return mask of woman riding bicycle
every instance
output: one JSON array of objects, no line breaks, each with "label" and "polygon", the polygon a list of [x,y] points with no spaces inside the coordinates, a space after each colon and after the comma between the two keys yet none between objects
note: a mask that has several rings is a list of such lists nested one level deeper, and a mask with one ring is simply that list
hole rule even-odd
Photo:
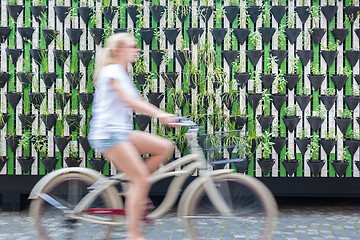
[{"label": "woman riding bicycle", "polygon": [[[144,199],[146,199],[150,188],[147,178],[150,173],[155,170],[172,155],[174,147],[172,142],[159,136],[140,131],[134,131],[131,117],[134,111],[153,117],[158,118],[161,123],[166,124],[176,122],[176,116],[165,112],[144,100],[142,98],[137,91],[127,71],[129,65],[137,60],[140,49],[137,47],[135,38],[132,35],[125,33],[111,35],[107,40],[105,46],[96,57],[96,62],[94,75],[95,87],[95,94],[92,111],[93,115],[90,125],[89,140],[90,144],[96,151],[100,152],[116,166],[117,170],[124,172],[128,176],[131,183],[127,194],[125,206],[128,219],[128,239],[137,240],[144,239],[140,226],[140,222],[144,215],[145,205]],[[140,154],[150,154],[150,156],[145,162],[141,159]]]}]

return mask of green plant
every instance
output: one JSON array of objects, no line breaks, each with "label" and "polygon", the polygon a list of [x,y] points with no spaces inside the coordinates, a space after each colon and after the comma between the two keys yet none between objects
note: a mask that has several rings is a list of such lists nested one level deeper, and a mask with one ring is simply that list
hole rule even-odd
[{"label": "green plant", "polygon": [[310,94],[310,88],[306,87],[302,87],[304,88],[300,88],[298,92],[298,95],[301,96],[309,96]]},{"label": "green plant", "polygon": [[172,2],[169,2],[169,7],[165,9],[165,10],[164,14],[166,19],[165,21],[167,24],[168,28],[173,28],[175,27],[176,19],[176,15],[174,14],[173,7],[174,9]]},{"label": "green plant", "polygon": [[72,158],[76,159],[80,156],[79,155],[77,147],[73,141],[71,141],[69,145],[69,157]]},{"label": "green plant", "polygon": [[46,159],[48,156],[48,143],[47,136],[46,136],[37,135],[33,137],[33,146],[38,153],[43,153],[45,156]]},{"label": "green plant", "polygon": [[286,85],[287,81],[286,80],[283,76],[280,69],[279,73],[278,74],[277,72],[275,75],[274,84],[275,87],[274,92],[275,93],[276,93],[280,94],[286,90]]},{"label": "green plant", "polygon": [[313,75],[323,75],[323,68],[322,70],[319,66],[319,63],[315,62],[314,61],[311,65],[311,71]]},{"label": "green plant", "polygon": [[248,20],[246,8],[247,8],[247,5],[245,0],[240,0],[240,9],[238,25],[239,28],[246,28],[247,26]]},{"label": "green plant", "polygon": [[268,116],[269,114],[269,107],[272,100],[270,96],[272,96],[268,93],[266,93],[264,92],[260,101],[260,105],[261,104],[263,110],[263,114],[261,115]]},{"label": "green plant", "polygon": [[244,72],[246,69],[246,53],[244,52],[240,52],[239,57],[240,58],[238,58],[233,62],[232,69],[233,72],[240,73]]},{"label": "green plant", "polygon": [[351,155],[349,151],[348,150],[348,146],[346,146],[340,150],[341,154],[340,155],[340,162],[344,163],[345,162],[349,162],[350,158],[351,160]]},{"label": "green plant", "polygon": [[296,116],[297,110],[297,105],[292,105],[294,106],[289,106],[284,109],[285,115],[288,117],[292,117]]},{"label": "green plant", "polygon": [[224,46],[227,46],[229,49],[230,51],[232,48],[232,30],[228,29],[226,34],[224,38]]},{"label": "green plant", "polygon": [[285,155],[286,157],[286,161],[290,161],[295,160],[295,156],[293,152],[288,148],[287,149]]},{"label": "green plant", "polygon": [[[22,148],[23,151],[25,151],[29,149],[30,147],[30,132],[25,132],[21,137],[21,138],[18,143],[18,147]],[[26,153],[23,152],[23,153],[26,157]]]},{"label": "green plant", "polygon": [[212,41],[210,41],[209,37],[207,37],[204,44],[200,44],[200,49],[201,59],[203,60],[204,64],[208,66],[212,66],[215,62],[216,56],[216,52],[214,44]]},{"label": "green plant", "polygon": [[257,91],[258,87],[260,87],[262,83],[261,76],[261,72],[260,70],[256,70],[253,76],[253,79],[254,93],[258,92]]},{"label": "green plant", "polygon": [[295,11],[289,11],[287,15],[287,27],[289,28],[293,28],[295,27],[296,19],[296,15]]},{"label": "green plant", "polygon": [[[145,73],[146,71],[146,69],[148,64],[148,60],[145,56],[144,54],[141,54],[138,58],[136,62],[134,64],[133,69],[134,73],[138,74]],[[164,61],[164,56],[168,57],[167,56],[166,52],[165,54],[164,52],[163,59]]]},{"label": "green plant", "polygon": [[352,118],[352,111],[351,111],[348,109],[343,109],[341,110],[342,109],[338,110],[338,117],[343,119],[346,118]]},{"label": "green plant", "polygon": [[358,132],[353,131],[355,130],[350,130],[346,132],[345,137],[347,139],[360,140],[360,133]]},{"label": "green plant", "polygon": [[324,132],[324,139],[327,140],[336,140],[337,138],[336,132],[335,128],[333,128],[329,129],[330,130]]},{"label": "green plant", "polygon": [[214,96],[213,93],[212,93],[205,91],[206,92],[201,92],[198,96],[197,100],[199,105],[202,107],[204,107],[206,102],[209,104],[212,102]]},{"label": "green plant", "polygon": [[359,96],[360,92],[359,94],[359,89],[358,89],[354,87],[350,89],[350,95],[353,96]]},{"label": "green plant", "polygon": [[277,60],[277,56],[272,56],[272,55],[266,60],[268,60],[267,67],[267,73],[271,73],[272,72],[272,68],[273,70],[277,65],[278,67]]},{"label": "green plant", "polygon": [[7,0],[8,5],[17,5],[17,0]]},{"label": "green plant", "polygon": [[[56,49],[60,50],[64,50],[64,49],[63,35],[62,34],[58,34],[56,37],[55,41]],[[64,58],[63,60],[65,60]]]},{"label": "green plant", "polygon": [[64,6],[65,4],[65,0],[56,0],[56,5],[59,6]]},{"label": "green plant", "polygon": [[309,46],[311,42],[310,39],[311,41],[311,36],[312,30],[310,29],[303,29],[302,34],[302,40],[303,46]]},{"label": "green plant", "polygon": [[288,73],[294,75],[292,74],[296,74],[297,72],[299,60],[299,57],[292,56],[288,56]]},{"label": "green plant", "polygon": [[32,6],[41,6],[42,5],[42,1],[40,0],[33,0],[32,2]]},{"label": "green plant", "polygon": [[256,50],[261,48],[262,44],[262,40],[261,33],[257,30],[253,31],[252,29],[249,35],[250,39],[250,40],[254,46],[255,51]]},{"label": "green plant", "polygon": [[218,7],[216,7],[214,14],[215,14],[214,16],[216,23],[217,24],[221,24],[222,22],[223,17],[224,19],[226,12],[225,14],[224,6],[222,5]]},{"label": "green plant", "polygon": [[335,92],[335,88],[326,88],[324,91],[325,96],[335,96],[336,90]]},{"label": "green plant", "polygon": [[262,135],[260,147],[261,151],[261,154],[262,158],[267,159],[269,159],[272,152],[272,145],[274,145],[274,143],[270,141],[271,139],[272,133],[265,131]]},{"label": "green plant", "polygon": [[298,133],[298,138],[301,140],[310,138],[309,137],[309,136],[306,129],[305,128],[301,128],[299,132]]},{"label": "green plant", "polygon": [[313,117],[317,117],[323,119],[325,118],[327,112],[326,108],[322,105],[318,105],[313,111],[312,115]]},{"label": "green plant", "polygon": [[48,55],[46,51],[47,50],[41,50],[40,53],[40,61],[39,66],[40,64],[40,69],[41,71],[46,73],[49,72],[49,68]]},{"label": "green plant", "polygon": [[269,1],[265,1],[264,6],[263,4],[262,15],[262,21],[264,26],[266,26],[270,25],[271,19],[272,16],[270,11],[271,9],[270,3]]},{"label": "green plant", "polygon": [[252,141],[251,137],[247,134],[240,137],[239,142],[239,147],[237,149],[237,153],[239,157],[243,159],[248,157],[251,153],[252,145]]},{"label": "green plant", "polygon": [[353,72],[352,69],[345,69],[341,67],[338,68],[338,73],[339,75],[343,75],[350,76],[352,73]]},{"label": "green plant", "polygon": [[139,7],[138,9],[137,20],[136,25],[137,23],[137,28],[145,28],[146,23],[147,19],[144,15],[142,10],[143,9]]},{"label": "green plant", "polygon": [[312,137],[310,144],[306,147],[310,150],[310,160],[314,162],[319,161],[320,146],[319,143],[318,135],[314,134]]},{"label": "green plant", "polygon": [[321,17],[320,11],[320,7],[318,6],[311,6],[308,11],[310,12],[310,16],[312,20],[313,26],[314,28],[318,28],[319,27],[320,15]]},{"label": "green plant", "polygon": [[320,43],[321,47],[322,50],[329,51],[336,51],[339,45],[340,45],[340,41],[338,40],[335,42],[330,42],[327,44]]},{"label": "green plant", "polygon": [[272,136],[275,137],[279,137],[280,135],[280,126],[278,122],[276,120],[272,126]]},{"label": "green plant", "polygon": [[239,0],[230,0],[229,5],[232,6],[239,6],[240,4]]},{"label": "green plant", "polygon": [[278,48],[280,49],[281,48],[284,46],[285,46],[286,40],[285,29],[285,25],[281,24],[279,28],[275,31],[274,35],[274,39],[276,40]]},{"label": "green plant", "polygon": [[97,11],[96,8],[93,8],[90,16],[89,22],[92,23],[94,27],[99,26],[101,26],[101,15],[100,11]]}]

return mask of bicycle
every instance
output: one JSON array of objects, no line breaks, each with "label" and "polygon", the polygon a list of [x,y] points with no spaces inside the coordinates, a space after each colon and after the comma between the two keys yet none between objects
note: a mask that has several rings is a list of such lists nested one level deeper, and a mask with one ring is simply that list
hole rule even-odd
[{"label": "bicycle", "polygon": [[[178,203],[178,215],[185,223],[186,231],[192,239],[199,239],[206,238],[206,234],[217,224],[223,224],[234,238],[259,239],[270,239],[276,223],[278,209],[274,198],[269,190],[259,180],[241,173],[235,173],[233,169],[209,170],[209,165],[205,157],[209,152],[220,147],[206,148],[204,153],[199,144],[198,137],[199,127],[190,120],[182,119],[177,124],[184,127],[189,127],[186,137],[190,150],[190,154],[168,163],[151,174],[149,181],[153,183],[168,177],[173,177],[166,194],[160,205],[144,217],[148,220],[153,220],[165,215],[177,201],[186,179],[195,173],[198,175],[185,189]],[[63,168],[50,173],[42,178],[34,187],[29,197],[31,201],[30,208],[30,215],[34,220],[35,227],[42,239],[91,239],[84,235],[89,227],[95,227],[98,231],[97,237],[106,239],[110,236],[114,226],[120,226],[125,224],[125,213],[123,201],[126,196],[128,182],[125,174],[121,173],[107,178],[95,170],[84,168]],[[229,159],[211,163],[228,163],[241,161],[244,159]],[[200,145],[206,145],[206,137],[201,137]],[[120,193],[116,186],[121,187]]]}]

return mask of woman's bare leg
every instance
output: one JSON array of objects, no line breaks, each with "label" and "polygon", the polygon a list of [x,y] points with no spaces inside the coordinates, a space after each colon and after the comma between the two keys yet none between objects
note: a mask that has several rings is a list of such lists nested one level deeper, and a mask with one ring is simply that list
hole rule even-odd
[{"label": "woman's bare leg", "polygon": [[150,186],[148,182],[148,178],[149,172],[146,166],[139,156],[139,153],[133,145],[133,144],[129,142],[124,142],[126,143],[121,143],[111,148],[104,153],[105,157],[111,160],[117,169],[127,174],[131,182],[127,195],[126,200],[126,212],[128,220],[128,231],[129,235],[128,238],[132,240],[137,240],[144,239],[142,233],[140,224],[142,219],[144,216],[144,211],[143,200],[147,197]]}]

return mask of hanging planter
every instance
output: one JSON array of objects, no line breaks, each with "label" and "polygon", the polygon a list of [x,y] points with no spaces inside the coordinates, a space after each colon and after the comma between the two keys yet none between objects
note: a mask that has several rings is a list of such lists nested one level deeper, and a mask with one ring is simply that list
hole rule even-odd
[{"label": "hanging planter", "polygon": [[295,139],[295,142],[299,149],[303,156],[304,155],[305,155],[306,152],[308,148],[307,147],[310,143],[312,141],[308,138],[304,139]]},{"label": "hanging planter", "polygon": [[332,65],[338,53],[338,51],[337,50],[333,51],[327,51],[324,50],[320,51],[320,52],[324,59],[326,63],[328,68]]},{"label": "hanging planter", "polygon": [[297,12],[300,19],[303,24],[306,22],[310,14],[309,7],[307,6],[297,6],[296,8],[295,6],[295,11]]},{"label": "hanging planter", "polygon": [[152,74],[148,73],[140,73],[135,75],[134,76],[134,77],[136,81],[140,86],[141,88],[145,88],[144,87],[146,84],[147,80],[150,76]]},{"label": "hanging planter", "polygon": [[175,44],[176,40],[177,37],[180,31],[180,28],[167,28],[163,30],[165,31],[164,32],[167,40],[170,45],[171,45]]},{"label": "hanging planter", "polygon": [[199,36],[200,38],[204,31],[204,29],[202,28],[187,28],[186,30],[192,43],[195,44],[199,43],[198,42]]},{"label": "hanging planter", "polygon": [[70,142],[71,138],[70,136],[54,136],[54,140],[57,147],[60,152],[63,153],[64,150],[69,142]]},{"label": "hanging planter", "polygon": [[93,9],[90,7],[79,7],[78,8],[77,7],[78,13],[81,18],[86,25],[87,25],[90,18],[91,13],[92,15]]},{"label": "hanging planter", "polygon": [[71,29],[66,29],[66,33],[68,34],[70,41],[74,46],[78,44],[80,40],[80,38],[83,32],[83,29],[73,28],[69,28]]},{"label": "hanging planter", "polygon": [[151,120],[152,119],[148,116],[144,115],[135,115],[134,120],[135,118],[135,121],[139,127],[141,131],[145,131],[149,124],[150,124]]},{"label": "hanging planter", "polygon": [[320,129],[321,125],[324,121],[324,118],[309,116],[308,115],[307,119],[311,127],[312,131],[316,132]]},{"label": "hanging planter", "polygon": [[281,65],[286,56],[287,56],[288,52],[287,50],[271,50],[270,53],[271,51],[271,55],[276,57],[276,61],[279,66]]},{"label": "hanging planter", "polygon": [[12,136],[7,136],[6,138],[6,142],[12,152],[15,153],[19,143],[19,141],[21,138],[21,136],[17,135],[10,135]]},{"label": "hanging planter", "polygon": [[247,85],[249,78],[250,80],[251,73],[247,72],[243,72],[245,73],[234,73],[234,77],[239,85],[241,87],[239,88],[243,88]]},{"label": "hanging planter", "polygon": [[224,6],[225,14],[230,24],[230,27],[239,13],[240,11],[240,10],[238,6]]},{"label": "hanging planter", "polygon": [[0,129],[3,129],[6,123],[7,123],[10,116],[10,114],[6,113],[2,113],[1,116],[2,114],[2,119],[0,121]]},{"label": "hanging planter", "polygon": [[348,79],[348,76],[346,75],[331,74],[330,76],[335,85],[336,89],[340,91],[341,90],[342,90],[345,84],[347,79]]},{"label": "hanging planter", "polygon": [[45,98],[45,93],[42,93],[33,92],[29,93],[29,99],[30,101],[36,109],[40,110],[40,107],[42,103],[44,98]]},{"label": "hanging planter", "polygon": [[105,6],[103,9],[104,18],[106,19],[108,23],[111,23],[118,9],[118,7],[116,6]]},{"label": "hanging planter", "polygon": [[321,85],[325,78],[325,75],[324,74],[318,75],[312,74],[308,74],[308,77],[311,83],[311,84],[316,91],[320,89]]},{"label": "hanging planter", "polygon": [[160,22],[161,18],[163,15],[165,11],[165,7],[160,5],[151,5],[150,8],[150,12],[151,12],[153,16],[155,21],[158,23]]},{"label": "hanging planter", "polygon": [[270,10],[270,11],[272,14],[274,18],[277,22],[279,24],[280,24],[282,19],[284,16],[287,10],[287,6],[272,6]]},{"label": "hanging planter", "polygon": [[290,159],[292,160],[283,160],[281,161],[286,171],[288,177],[290,177],[294,175],[297,170],[297,169],[299,165],[300,161],[295,159]]},{"label": "hanging planter", "polygon": [[32,36],[35,30],[35,28],[31,27],[18,27],[17,29],[20,34],[20,35],[22,39],[23,43],[27,43],[31,41],[32,40]]},{"label": "hanging planter", "polygon": [[312,39],[315,45],[319,45],[321,41],[321,40],[325,34],[326,30],[327,29],[319,28],[313,28],[312,31],[311,35],[311,39]]},{"label": "hanging planter", "polygon": [[47,10],[47,6],[30,6],[30,10],[36,21],[40,24],[42,20],[42,19],[46,14]]},{"label": "hanging planter", "polygon": [[71,114],[66,116],[66,122],[68,123],[70,132],[73,132],[77,130],[78,129],[79,129],[81,118],[82,120],[82,116],[77,114]]},{"label": "hanging planter", "polygon": [[150,102],[151,103],[157,107],[159,107],[162,100],[163,100],[164,96],[164,94],[163,93],[155,92],[150,92],[146,94],[148,95],[147,96]]},{"label": "hanging planter", "polygon": [[200,15],[205,22],[206,23],[207,23],[211,16],[213,12],[214,8],[214,6],[201,6],[200,5],[199,10]]},{"label": "hanging planter", "polygon": [[55,92],[54,95],[55,93],[55,98],[61,109],[62,110],[64,110],[64,108],[69,100],[70,100],[71,96],[69,93],[59,93]]},{"label": "hanging planter", "polygon": [[290,44],[295,44],[296,41],[301,31],[301,28],[285,28],[285,36],[286,34],[288,41],[289,39]]},{"label": "hanging planter", "polygon": [[15,111],[17,105],[19,102],[21,98],[21,93],[15,92],[8,92],[6,93],[5,94],[6,98],[8,102]]},{"label": "hanging planter", "polygon": [[174,9],[176,14],[177,14],[177,16],[181,23],[184,23],[184,21],[186,17],[187,16],[188,16],[191,10],[189,6],[184,5],[183,5],[176,6],[176,9]]},{"label": "hanging planter", "polygon": [[54,6],[54,8],[56,15],[57,16],[59,21],[62,23],[64,23],[65,19],[69,13],[71,9],[71,7],[69,6]]},{"label": "hanging planter", "polygon": [[285,137],[272,137],[270,141],[274,143],[273,147],[278,155],[279,154],[280,154],[282,150],[287,142],[287,138]]},{"label": "hanging planter", "polygon": [[331,96],[321,95],[320,98],[321,102],[325,105],[325,107],[328,111],[332,108],[334,104],[337,99],[337,96]]},{"label": "hanging planter", "polygon": [[295,116],[287,117],[289,116],[285,116],[284,115],[283,120],[289,132],[292,133],[294,131],[300,120],[300,117],[299,116]]},{"label": "hanging planter", "polygon": [[85,68],[87,68],[89,64],[92,59],[94,52],[94,50],[77,50],[77,54]]},{"label": "hanging planter", "polygon": [[146,45],[150,45],[152,41],[155,31],[155,28],[141,28],[139,31],[140,34]]},{"label": "hanging planter", "polygon": [[162,72],[161,75],[163,78],[165,82],[165,84],[167,87],[168,88],[175,88],[176,84],[176,80],[179,74],[176,72]]},{"label": "hanging planter", "polygon": [[48,173],[52,172],[55,168],[57,161],[58,163],[59,158],[57,157],[45,157],[41,158],[41,161],[44,166],[47,173]]},{"label": "hanging planter", "polygon": [[41,119],[45,125],[47,131],[51,131],[52,127],[55,125],[57,118],[56,114],[44,114],[40,115],[40,117]]},{"label": "hanging planter", "polygon": [[68,167],[79,167],[81,162],[82,162],[82,159],[80,158],[69,157],[65,157],[65,161]]},{"label": "hanging planter", "polygon": [[8,161],[8,157],[6,156],[0,156],[0,172],[2,170],[6,162]]},{"label": "hanging planter", "polygon": [[338,177],[344,177],[344,176],[349,165],[349,161],[342,161],[336,160],[332,160],[331,162],[333,166]]},{"label": "hanging planter", "polygon": [[273,36],[276,30],[275,28],[269,27],[261,27],[260,26],[259,31],[261,34],[263,42],[265,45],[269,44],[269,43]]},{"label": "hanging planter", "polygon": [[158,68],[160,66],[163,59],[164,51],[162,50],[151,50],[150,53],[150,55],[154,61]]},{"label": "hanging planter", "polygon": [[264,176],[268,175],[273,166],[275,162],[275,160],[273,159],[266,159],[260,158],[262,159],[258,159],[257,161],[261,169]]},{"label": "hanging planter", "polygon": [[100,172],[102,171],[104,166],[106,162],[106,160],[102,158],[89,158],[89,162],[92,168],[93,169]]},{"label": "hanging planter", "polygon": [[296,52],[300,59],[304,67],[305,66],[306,66],[311,59],[312,61],[314,52],[313,50],[297,50]]},{"label": "hanging planter", "polygon": [[239,55],[239,51],[237,50],[223,50],[222,53],[222,55],[225,59],[228,65],[231,67],[233,63]]},{"label": "hanging planter", "polygon": [[231,93],[225,92],[221,94],[221,100],[227,108],[227,109],[231,110],[234,104],[236,104],[236,102],[239,96],[238,95],[238,94]]},{"label": "hanging planter", "polygon": [[0,88],[3,88],[5,85],[9,80],[11,74],[7,72],[0,72]]},{"label": "hanging planter", "polygon": [[240,45],[243,45],[247,39],[249,35],[251,30],[248,28],[236,28],[232,30],[234,31],[233,32]]},{"label": "hanging planter", "polygon": [[12,18],[13,18],[14,22],[17,22],[17,20],[21,12],[23,11],[24,7],[25,6],[19,5],[6,5],[7,10]]},{"label": "hanging planter", "polygon": [[253,110],[254,111],[256,111],[256,109],[262,97],[262,94],[260,93],[250,93],[247,95],[247,99],[249,103]]},{"label": "hanging planter", "polygon": [[247,56],[250,60],[253,66],[256,66],[259,60],[263,53],[263,50],[246,50],[246,54]]},{"label": "hanging planter", "polygon": [[273,101],[272,101],[277,111],[280,111],[281,108],[284,104],[287,99],[287,95],[285,94],[272,94],[271,97]]},{"label": "hanging planter", "polygon": [[79,142],[85,153],[88,153],[89,152],[91,148],[87,137],[83,137],[79,136],[78,139]]},{"label": "hanging planter", "polygon": [[341,44],[345,41],[347,34],[348,36],[349,30],[350,29],[331,29],[332,35],[333,33],[334,38],[340,41],[340,45]]},{"label": "hanging planter", "polygon": [[96,45],[99,45],[102,41],[105,35],[105,32],[103,28],[90,28],[90,34],[93,38]]},{"label": "hanging planter", "polygon": [[349,110],[353,111],[357,106],[360,100],[360,97],[358,96],[344,96],[344,101],[347,105],[349,109]]},{"label": "hanging planter", "polygon": [[6,48],[5,50],[11,62],[15,67],[16,65],[16,63],[21,54],[22,54],[23,50],[24,49],[12,49]]},{"label": "hanging planter", "polygon": [[20,120],[20,121],[22,124],[23,129],[28,130],[30,130],[32,128],[32,124],[35,119],[36,115],[32,114],[19,114],[18,116]]},{"label": "hanging planter", "polygon": [[40,75],[44,82],[46,87],[46,89],[50,89],[53,85],[56,80],[58,73],[54,72],[52,73],[41,73]]},{"label": "hanging planter", "polygon": [[195,89],[198,85],[198,80],[200,76],[199,74],[189,74],[190,87],[193,89]]},{"label": "hanging planter", "polygon": [[360,7],[358,6],[346,6],[345,8],[344,6],[344,11],[350,22],[353,23],[353,21],[357,18],[358,14],[359,10],[360,12]]},{"label": "hanging planter", "polygon": [[235,123],[235,127],[238,129],[242,128],[246,123],[247,122],[247,118],[246,117],[238,116],[230,116],[229,121],[230,119],[230,121]]},{"label": "hanging planter", "polygon": [[253,23],[257,23],[256,22],[258,18],[258,17],[262,11],[261,7],[259,6],[248,6],[246,10],[247,10],[247,14],[248,14],[250,18]]},{"label": "hanging planter", "polygon": [[352,158],[358,149],[360,144],[360,140],[347,139],[345,140],[344,141],[345,146],[347,146],[349,151],[351,155]]},{"label": "hanging planter", "polygon": [[134,24],[138,21],[138,17],[137,16],[139,13],[139,7],[136,5],[130,5],[126,6],[127,13],[128,13],[130,17]]},{"label": "hanging planter", "polygon": [[329,155],[334,147],[336,142],[336,140],[334,139],[327,139],[329,140],[324,139],[320,139],[319,142],[320,144],[323,148],[326,154]]},{"label": "hanging planter", "polygon": [[354,78],[359,85],[360,85],[360,75],[354,75]]},{"label": "hanging planter", "polygon": [[78,86],[83,75],[83,73],[79,72],[73,72],[75,73],[69,72],[68,71],[65,75],[66,77],[69,82],[71,89],[76,89]]},{"label": "hanging planter", "polygon": [[287,82],[287,87],[289,90],[293,90],[296,85],[301,77],[301,75],[299,74],[284,74],[283,76]]},{"label": "hanging planter", "polygon": [[175,50],[174,53],[175,57],[181,66],[183,68],[186,63],[189,59],[191,59],[190,51],[188,50]]},{"label": "hanging planter", "polygon": [[23,173],[25,173],[29,172],[33,163],[35,159],[34,157],[29,157],[19,156],[17,159],[21,167]]},{"label": "hanging planter", "polygon": [[324,160],[314,161],[308,160],[307,163],[310,168],[312,174],[316,177],[320,176],[321,170],[323,167],[325,163],[325,161]]},{"label": "hanging planter", "polygon": [[360,29],[355,29],[355,32],[358,37],[359,39],[360,37]]},{"label": "hanging planter", "polygon": [[263,87],[265,89],[271,89],[273,83],[275,78],[275,74],[261,74],[261,78]]},{"label": "hanging planter", "polygon": [[34,73],[30,72],[19,72],[18,71],[17,76],[19,79],[22,85],[22,86],[24,89],[28,86],[31,81],[32,83],[32,79],[34,75]]},{"label": "hanging planter", "polygon": [[55,30],[49,29],[42,29],[42,33],[44,37],[46,46],[47,48],[51,43],[57,36],[59,32]]},{"label": "hanging planter", "polygon": [[267,130],[270,126],[273,121],[274,117],[275,116],[270,115],[268,116],[262,115],[257,117],[259,123],[263,131]]},{"label": "hanging planter", "polygon": [[325,17],[328,23],[330,23],[333,19],[337,11],[338,7],[339,6],[334,6],[326,5],[328,6],[323,6],[322,5],[321,10]]},{"label": "hanging planter", "polygon": [[45,49],[30,49],[30,54],[31,56],[34,60],[36,64],[41,65],[41,61],[42,63],[43,59],[46,59],[47,57],[47,50]]},{"label": "hanging planter", "polygon": [[89,108],[93,100],[94,94],[92,93],[78,93],[78,96],[80,100],[80,102],[84,110],[87,111]]},{"label": "hanging planter", "polygon": [[242,161],[237,161],[233,163],[237,170],[237,172],[241,173],[245,173],[247,171],[249,163],[250,163],[250,160],[247,158],[243,159],[240,160]]},{"label": "hanging planter", "polygon": [[342,118],[336,117],[335,120],[335,122],[339,128],[343,135],[344,134],[345,134],[348,128],[352,122],[352,119],[350,118]]},{"label": "hanging planter", "polygon": [[3,43],[7,40],[12,28],[10,27],[0,27],[0,42]]},{"label": "hanging planter", "polygon": [[186,93],[182,92],[183,93],[174,93],[173,98],[176,105],[181,109],[187,104],[185,103],[188,103],[190,99],[190,93]]},{"label": "hanging planter", "polygon": [[53,51],[54,55],[54,56],[59,66],[62,67],[64,66],[64,63],[68,57],[70,53],[70,51],[68,50],[58,50],[56,49]]},{"label": "hanging planter", "polygon": [[348,50],[350,51],[344,51],[344,55],[347,59],[351,66],[351,68],[355,68],[354,67],[357,63],[360,57],[360,51],[354,51]]},{"label": "hanging planter", "polygon": [[213,29],[212,30],[212,34],[214,38],[216,43],[218,44],[216,45],[222,45],[222,44],[224,40],[224,38],[228,30],[227,28],[215,28]]}]

